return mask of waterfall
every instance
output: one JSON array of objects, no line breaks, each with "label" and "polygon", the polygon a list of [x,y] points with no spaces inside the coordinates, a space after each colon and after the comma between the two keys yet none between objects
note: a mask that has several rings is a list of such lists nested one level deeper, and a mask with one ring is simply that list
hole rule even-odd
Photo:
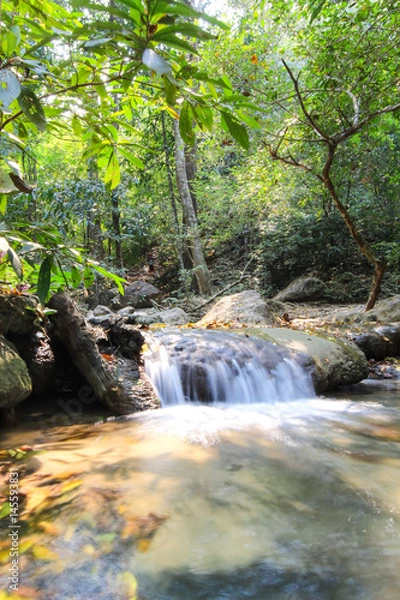
[{"label": "waterfall", "polygon": [[235,335],[218,331],[160,332],[147,338],[149,349],[145,356],[145,364],[146,372],[158,394],[164,407],[192,402],[240,404],[269,403],[296,400],[302,398],[310,398],[315,396],[311,377],[292,357],[290,351],[280,347],[273,343],[242,335]]}]

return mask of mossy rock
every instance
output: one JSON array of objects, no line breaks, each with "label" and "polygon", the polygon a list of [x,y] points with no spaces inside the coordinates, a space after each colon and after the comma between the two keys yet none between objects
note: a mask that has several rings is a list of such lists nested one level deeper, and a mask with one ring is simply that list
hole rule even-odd
[{"label": "mossy rock", "polygon": [[13,345],[0,335],[0,408],[5,409],[11,408],[28,397],[32,391],[32,384],[26,364],[17,353]]},{"label": "mossy rock", "polygon": [[334,389],[341,385],[346,385],[357,383],[368,376],[368,365],[365,355],[355,344],[343,339],[284,328],[254,328],[246,329],[246,334],[274,342],[279,346],[284,347],[291,351],[295,359],[311,374],[316,392],[321,393]]}]

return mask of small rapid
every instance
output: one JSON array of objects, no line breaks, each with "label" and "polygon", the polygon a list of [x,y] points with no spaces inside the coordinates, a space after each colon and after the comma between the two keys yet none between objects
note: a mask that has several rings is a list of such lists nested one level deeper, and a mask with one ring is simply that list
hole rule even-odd
[{"label": "small rapid", "polygon": [[286,402],[306,398],[314,398],[315,394],[310,374],[297,362],[292,358],[290,352],[270,342],[243,335],[234,335],[227,332],[203,331],[160,332],[147,339],[149,349],[145,357],[146,372],[158,394],[164,407],[184,404],[188,402],[223,403],[231,405],[245,404]]}]

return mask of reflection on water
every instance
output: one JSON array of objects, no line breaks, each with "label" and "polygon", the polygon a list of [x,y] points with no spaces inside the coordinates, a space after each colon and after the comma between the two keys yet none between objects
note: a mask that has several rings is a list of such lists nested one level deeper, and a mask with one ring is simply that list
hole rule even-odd
[{"label": "reflection on water", "polygon": [[[397,600],[400,588],[400,424],[399,391],[393,390],[382,395],[374,390],[352,402],[347,399],[316,399],[269,405],[218,406],[190,405],[173,407],[93,427],[73,427],[54,432],[50,442],[33,443],[37,452],[21,461],[21,543],[25,544],[20,561],[21,581],[36,598],[53,600],[134,598],[135,575],[140,600],[234,600],[238,599],[317,600]],[[7,555],[5,546],[0,547],[1,587],[7,587]],[[2,445],[9,448],[22,443],[17,434],[7,436]]]}]

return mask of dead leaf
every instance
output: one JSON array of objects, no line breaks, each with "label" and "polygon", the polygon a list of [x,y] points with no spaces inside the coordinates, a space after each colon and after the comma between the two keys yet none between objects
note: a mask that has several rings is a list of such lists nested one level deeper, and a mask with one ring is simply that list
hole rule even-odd
[{"label": "dead leaf", "polygon": [[32,549],[32,552],[35,558],[36,558],[43,561],[48,561],[57,560],[60,558],[59,555],[51,550],[44,546],[38,545],[34,545]]},{"label": "dead leaf", "polygon": [[149,548],[151,543],[151,539],[147,538],[143,538],[145,539],[140,539],[137,544],[137,547],[138,551],[143,553],[147,552]]},{"label": "dead leaf", "polygon": [[48,534],[54,536],[58,536],[60,533],[60,531],[54,524],[47,521],[40,521],[38,524],[38,528]]}]

